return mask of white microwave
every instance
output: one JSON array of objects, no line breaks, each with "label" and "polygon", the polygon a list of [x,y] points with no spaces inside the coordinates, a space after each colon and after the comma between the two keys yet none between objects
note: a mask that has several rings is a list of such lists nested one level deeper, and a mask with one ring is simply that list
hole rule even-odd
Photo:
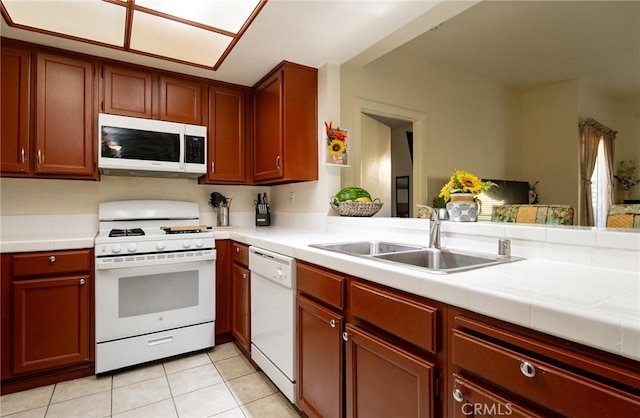
[{"label": "white microwave", "polygon": [[162,177],[199,177],[206,173],[207,161],[206,126],[201,126],[147,119],[104,114],[100,113],[98,119],[98,166],[102,174],[127,175],[138,175]]}]

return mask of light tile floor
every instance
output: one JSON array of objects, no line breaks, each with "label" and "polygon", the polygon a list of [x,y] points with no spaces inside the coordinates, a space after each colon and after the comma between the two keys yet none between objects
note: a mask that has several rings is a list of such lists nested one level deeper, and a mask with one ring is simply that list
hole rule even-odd
[{"label": "light tile floor", "polygon": [[0,416],[15,418],[101,418],[105,417],[122,418],[154,418],[239,417],[280,418],[299,417],[298,412],[263,373],[255,370],[232,342],[215,347],[211,350],[125,370],[108,375],[92,376],[2,396],[0,400]]}]

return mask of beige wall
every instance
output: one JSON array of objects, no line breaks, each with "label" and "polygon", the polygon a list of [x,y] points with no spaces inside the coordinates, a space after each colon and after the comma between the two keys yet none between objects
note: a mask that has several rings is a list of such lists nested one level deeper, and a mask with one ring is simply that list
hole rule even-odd
[{"label": "beige wall", "polygon": [[577,81],[567,81],[546,86],[525,92],[522,97],[523,115],[522,146],[522,167],[523,177],[532,183],[538,181],[537,189],[540,204],[563,204],[578,207],[579,173],[578,140],[578,114]]},{"label": "beige wall", "polygon": [[[391,216],[392,201],[391,196],[391,129],[385,125],[366,115],[363,119],[362,129],[363,147],[361,147],[361,158],[369,163],[362,167],[361,176],[359,180],[358,185],[366,190],[370,193],[372,198],[379,198],[384,204],[376,216],[380,216],[387,217]],[[349,184],[342,184],[343,187],[353,186]]]},{"label": "beige wall", "polygon": [[425,160],[429,203],[456,168],[467,170],[486,178],[526,179],[521,178],[521,113],[520,94],[502,85],[462,71],[437,65],[424,58],[418,57],[398,49],[364,67],[345,65],[341,66],[341,118],[343,127],[349,130],[360,116],[354,114],[354,102],[359,98],[412,110],[427,114],[427,143],[422,156],[414,156],[415,160]]}]

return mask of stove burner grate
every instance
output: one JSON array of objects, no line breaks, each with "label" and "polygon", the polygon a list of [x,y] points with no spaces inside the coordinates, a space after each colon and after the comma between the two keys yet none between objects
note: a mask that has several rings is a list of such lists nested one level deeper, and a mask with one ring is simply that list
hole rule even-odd
[{"label": "stove burner grate", "polygon": [[109,233],[109,237],[114,237],[135,236],[141,236],[145,235],[144,231],[140,228],[134,228],[130,229],[112,229]]}]

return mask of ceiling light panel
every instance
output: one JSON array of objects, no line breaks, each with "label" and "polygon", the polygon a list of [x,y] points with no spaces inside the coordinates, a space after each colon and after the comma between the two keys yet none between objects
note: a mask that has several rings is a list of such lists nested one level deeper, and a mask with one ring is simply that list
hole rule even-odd
[{"label": "ceiling light panel", "polygon": [[99,0],[46,1],[4,0],[3,3],[13,23],[37,29],[85,39],[96,42],[123,47],[126,8]]},{"label": "ceiling light panel", "polygon": [[255,9],[259,3],[259,0],[183,0],[179,1],[171,0],[136,0],[135,5],[143,7],[215,28],[221,29],[235,34],[239,31]]},{"label": "ceiling light panel", "polygon": [[234,38],[228,36],[187,25],[136,10],[133,17],[130,48],[137,51],[201,65],[212,67],[216,62]]}]

